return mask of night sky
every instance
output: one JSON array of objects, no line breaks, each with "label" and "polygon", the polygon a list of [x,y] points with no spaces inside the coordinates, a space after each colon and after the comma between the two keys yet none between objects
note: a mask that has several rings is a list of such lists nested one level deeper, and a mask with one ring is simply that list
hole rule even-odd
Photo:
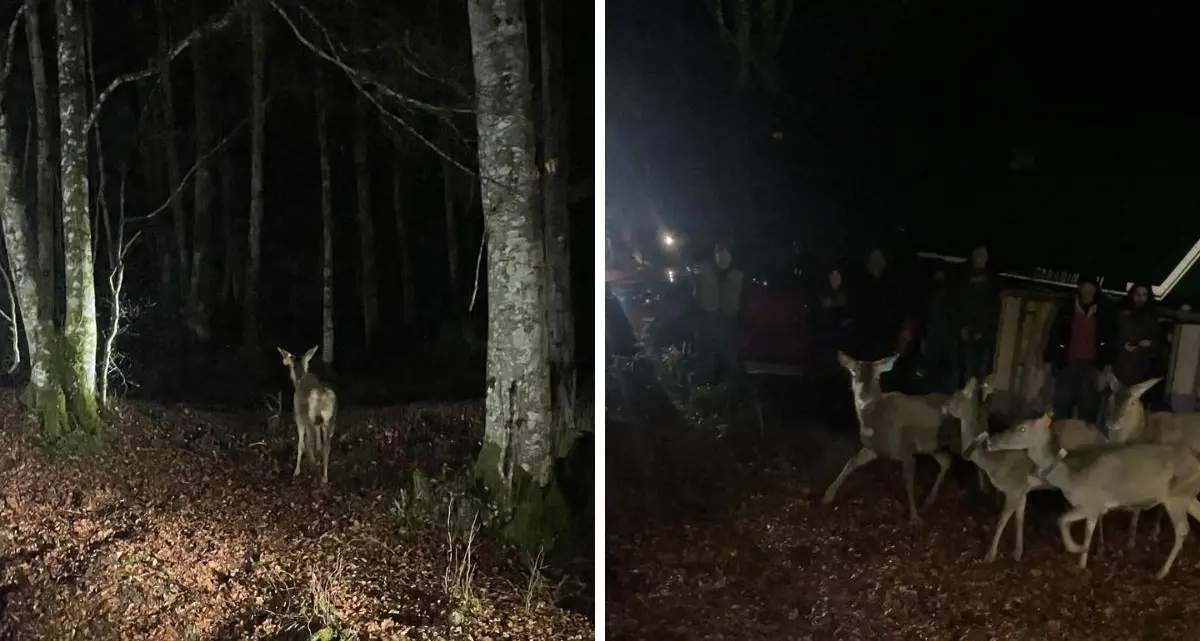
[{"label": "night sky", "polygon": [[[799,0],[777,56],[777,91],[755,82],[746,92],[735,91],[736,55],[720,38],[703,0],[613,0],[607,4],[607,199],[609,220],[648,223],[650,203],[658,203],[665,221],[703,239],[730,238],[743,249],[795,241],[826,260],[857,260],[871,244],[965,255],[976,242],[988,243],[998,266],[1027,270],[1039,265],[1126,279],[1161,280],[1200,236],[1200,157],[1200,105],[1191,86],[1197,3],[1076,3]],[[1008,165],[1017,145],[1037,149],[1035,170],[1015,173]],[[1176,292],[1191,298],[1200,292],[1200,276],[1192,276]]]}]

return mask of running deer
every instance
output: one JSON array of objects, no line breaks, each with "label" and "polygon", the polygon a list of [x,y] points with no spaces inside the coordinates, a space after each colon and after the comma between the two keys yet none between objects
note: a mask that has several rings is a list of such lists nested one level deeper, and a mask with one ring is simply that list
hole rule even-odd
[{"label": "running deer", "polygon": [[[1123,507],[1143,509],[1157,505],[1164,507],[1174,526],[1175,540],[1171,551],[1155,577],[1162,580],[1170,570],[1190,530],[1189,515],[1200,522],[1200,502],[1195,498],[1200,491],[1200,462],[1190,450],[1170,445],[1147,443],[1120,444],[1071,455],[1061,448],[1056,451],[1052,444],[1050,415],[1046,414],[1039,418],[1025,421],[989,440],[991,450],[1024,450],[1036,467],[1038,476],[1062,491],[1073,507],[1058,519],[1061,538],[1068,552],[1079,555],[1079,568],[1086,568],[1091,541],[1100,517],[1111,509]],[[1083,543],[1076,542],[1069,528],[1076,521],[1087,522]]]},{"label": "running deer", "polygon": [[[1011,518],[1016,517],[1015,542],[1012,559],[1020,561],[1023,555],[1024,518],[1028,491],[1054,488],[1037,476],[1034,462],[1024,452],[991,450],[987,448],[990,438],[987,428],[987,414],[984,402],[991,391],[990,375],[982,384],[972,377],[962,390],[955,393],[943,407],[944,413],[961,421],[964,447],[962,457],[976,465],[990,480],[993,486],[1003,494],[1005,501],[990,545],[984,559],[987,563],[995,560],[1002,535]],[[1083,422],[1071,419],[1056,422],[1049,428],[1055,443],[1067,449],[1076,450],[1106,443],[1103,435]]]},{"label": "running deer", "polygon": [[846,464],[824,494],[823,503],[831,503],[841,485],[852,472],[877,458],[899,461],[902,466],[911,524],[921,523],[916,506],[914,489],[915,455],[919,453],[931,455],[939,465],[938,475],[924,503],[925,508],[931,506],[951,464],[951,456],[939,447],[938,434],[943,418],[940,405],[936,400],[895,393],[882,393],[879,376],[893,367],[898,355],[874,361],[856,361],[839,351],[838,360],[850,374],[856,412],[858,419],[861,448]]},{"label": "running deer", "polygon": [[328,464],[337,413],[337,398],[333,389],[322,381],[309,369],[309,365],[318,348],[314,346],[298,358],[282,348],[277,348],[288,371],[294,386],[294,413],[297,429],[298,443],[294,476],[299,476],[302,456],[307,452],[310,463],[317,464],[316,455],[321,455],[322,484],[328,484]]}]

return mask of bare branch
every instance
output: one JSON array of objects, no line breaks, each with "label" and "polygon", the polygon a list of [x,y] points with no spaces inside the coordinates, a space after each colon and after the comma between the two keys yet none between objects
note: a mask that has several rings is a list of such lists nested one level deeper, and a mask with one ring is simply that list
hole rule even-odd
[{"label": "bare branch", "polygon": [[[151,219],[169,208],[172,202],[188,184],[198,169],[214,155],[218,153],[231,142],[237,133],[249,122],[248,117],[239,122],[227,136],[195,162],[163,204],[149,213],[142,216],[129,218],[127,222],[143,222]],[[266,102],[270,103],[270,97]]]},{"label": "bare branch", "polygon": [[[302,35],[298,27],[291,19],[275,2],[271,0],[271,5],[303,44],[321,58],[328,61],[343,71],[354,86],[368,102],[372,104],[384,117],[384,124],[394,133],[398,133],[391,122],[398,124],[402,129],[417,139],[438,156],[470,176],[478,178],[478,174],[467,167],[436,145],[432,140],[418,132],[414,126],[384,107],[378,100],[364,85],[360,78],[362,74],[321,49]],[[435,113],[444,114],[448,111],[424,103],[418,103]],[[410,100],[380,85],[376,85],[383,89],[390,95]]]},{"label": "bare branch", "polygon": [[2,72],[0,72],[0,83],[6,82],[11,72],[12,66],[12,53],[18,29],[25,14],[25,6],[21,5],[18,9],[9,28],[5,49],[0,55],[3,59]]},{"label": "bare branch", "polygon": [[[166,57],[168,62],[174,59],[202,38],[212,33],[230,26],[244,9],[246,3],[236,2],[220,17],[214,21],[198,27],[177,43],[169,50]],[[101,108],[114,91],[123,85],[152,77],[159,73],[161,61],[157,61],[144,69],[119,76],[111,82],[105,88],[96,98],[95,103],[87,120],[84,129],[85,133],[91,129],[99,116]]]}]

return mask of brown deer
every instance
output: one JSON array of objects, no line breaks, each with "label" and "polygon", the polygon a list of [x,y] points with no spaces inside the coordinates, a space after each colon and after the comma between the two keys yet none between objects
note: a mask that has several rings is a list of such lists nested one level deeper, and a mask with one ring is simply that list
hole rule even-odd
[{"label": "brown deer", "polygon": [[337,413],[337,398],[334,390],[309,370],[309,364],[319,347],[315,346],[298,358],[282,348],[277,348],[288,371],[294,386],[294,414],[297,427],[298,443],[294,476],[299,476],[302,456],[307,452],[310,462],[316,464],[316,454],[321,455],[322,475],[322,484],[328,484],[328,464]]}]

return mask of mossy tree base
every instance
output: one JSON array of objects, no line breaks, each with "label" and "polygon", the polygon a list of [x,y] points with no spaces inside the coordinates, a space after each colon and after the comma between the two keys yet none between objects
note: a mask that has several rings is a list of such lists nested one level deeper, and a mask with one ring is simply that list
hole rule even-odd
[{"label": "mossy tree base", "polygon": [[483,486],[492,502],[501,509],[503,526],[502,533],[505,539],[531,558],[543,552],[548,557],[562,541],[562,535],[569,530],[571,522],[570,510],[553,474],[547,486],[539,486],[520,466],[514,466],[511,486],[506,484],[499,471],[499,446],[485,441],[475,467],[476,478]]},{"label": "mossy tree base", "polygon": [[68,342],[60,338],[52,342],[49,350],[50,356],[49,379],[47,383],[40,386],[32,382],[23,390],[22,401],[36,417],[48,443],[70,449],[91,447],[98,443],[103,433],[104,423],[101,418],[95,394],[85,390],[85,376],[78,359],[68,357],[72,351]]}]

